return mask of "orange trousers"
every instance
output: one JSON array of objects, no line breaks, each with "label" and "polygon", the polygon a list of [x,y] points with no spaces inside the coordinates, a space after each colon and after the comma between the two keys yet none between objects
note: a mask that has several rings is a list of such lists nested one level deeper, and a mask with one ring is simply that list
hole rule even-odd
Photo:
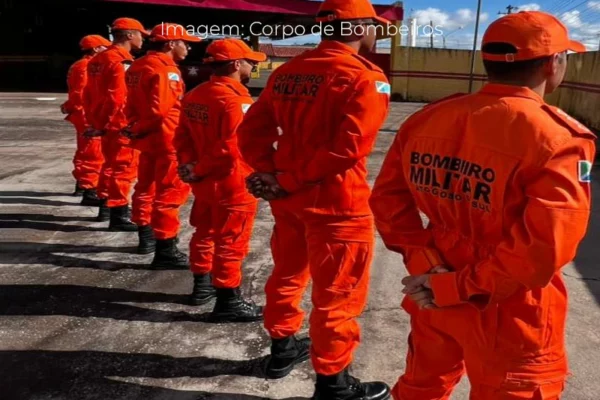
[{"label": "orange trousers", "polygon": [[271,337],[278,339],[296,334],[301,327],[305,315],[299,305],[311,277],[313,282],[312,293],[313,310],[310,316],[311,357],[314,368],[319,375],[335,375],[352,363],[354,351],[360,343],[360,328],[356,320],[366,305],[374,246],[374,230],[372,216],[352,217],[310,214],[300,211],[300,207],[286,207],[287,200],[271,202],[275,225],[271,241],[271,247],[275,266],[266,286],[266,305],[264,311],[264,324]]},{"label": "orange trousers", "polygon": [[86,126],[84,118],[81,113],[77,112],[69,115],[66,119],[72,123],[76,129],[77,147],[73,160],[74,168],[72,174],[77,181],[80,187],[84,189],[93,189],[97,188],[99,181],[101,168],[104,161],[104,157],[102,153],[101,138],[94,138],[88,139],[83,136]]},{"label": "orange trousers", "polygon": [[218,199],[213,199],[201,190],[201,186],[193,186],[195,199],[189,223],[195,228],[190,244],[190,259],[191,271],[195,274],[203,274],[212,273],[213,285],[218,288],[237,288],[241,285],[242,277],[242,264],[249,252],[249,246],[255,219],[257,207],[257,202],[235,205],[219,203]]},{"label": "orange trousers", "polygon": [[138,180],[134,190],[132,209],[132,221],[139,226],[151,225],[153,229],[156,239],[161,240],[171,239],[178,235],[180,227],[179,211],[182,205],[187,201],[190,191],[189,185],[180,180],[177,170],[178,166],[176,154],[162,154],[142,152],[139,159],[138,174]]},{"label": "orange trousers", "polygon": [[501,343],[497,338],[502,335],[501,329],[506,327],[499,326],[498,307],[492,306],[484,311],[479,311],[468,305],[435,310],[411,310],[411,327],[405,373],[400,378],[393,390],[393,399],[398,400],[447,400],[451,398],[451,393],[462,377],[466,369],[471,385],[470,400],[558,400],[563,390],[568,369],[563,343],[558,343],[552,348],[540,351],[541,355],[517,356],[524,342]]},{"label": "orange trousers", "polygon": [[99,197],[107,199],[107,206],[112,208],[117,207],[124,206],[129,204],[129,197],[133,183],[137,178],[137,169],[139,161],[139,151],[127,145],[124,145],[116,132],[111,132],[102,137],[102,150],[104,157],[104,163],[102,167],[98,189]]}]

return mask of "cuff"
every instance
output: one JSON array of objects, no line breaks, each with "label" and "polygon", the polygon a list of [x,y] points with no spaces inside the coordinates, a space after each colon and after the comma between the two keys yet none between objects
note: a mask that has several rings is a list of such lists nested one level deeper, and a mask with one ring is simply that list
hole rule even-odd
[{"label": "cuff", "polygon": [[288,172],[284,172],[276,176],[277,181],[284,190],[290,194],[298,191],[303,185],[294,177],[292,173]]},{"label": "cuff", "polygon": [[445,264],[443,260],[439,254],[437,250],[430,248],[422,248],[418,250],[415,249],[408,260],[406,264],[407,269],[411,275],[419,275],[428,274],[432,268],[439,266],[443,266]]},{"label": "cuff", "polygon": [[434,295],[434,302],[439,307],[446,307],[458,305],[465,302],[460,298],[460,294],[458,288],[458,276],[454,271],[449,273],[437,274],[430,275],[430,285]]}]

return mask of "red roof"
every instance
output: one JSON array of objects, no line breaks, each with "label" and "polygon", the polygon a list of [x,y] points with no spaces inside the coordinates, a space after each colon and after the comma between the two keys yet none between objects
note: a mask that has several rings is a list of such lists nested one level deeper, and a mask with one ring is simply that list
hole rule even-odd
[{"label": "red roof", "polygon": [[305,52],[314,48],[315,47],[303,46],[278,46],[268,43],[260,44],[260,50],[258,51],[265,53],[269,57],[288,58],[292,58],[297,56]]},{"label": "red roof", "polygon": [[[320,6],[321,2],[317,1],[301,0],[100,0],[102,1],[136,3],[187,7],[216,9],[226,9],[240,11],[283,14],[310,15],[316,15]],[[375,5],[376,10],[379,15],[393,21],[401,21],[403,18],[403,8],[390,5]]]}]

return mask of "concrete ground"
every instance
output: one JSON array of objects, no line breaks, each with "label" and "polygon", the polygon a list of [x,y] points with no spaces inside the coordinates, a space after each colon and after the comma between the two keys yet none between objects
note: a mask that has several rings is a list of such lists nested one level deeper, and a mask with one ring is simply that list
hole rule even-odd
[{"label": "concrete ground", "polygon": [[[74,183],[70,175],[74,138],[72,127],[63,120],[58,108],[64,95],[0,94],[0,301],[0,398],[7,400],[43,399],[112,400],[121,399],[168,400],[207,399],[247,400],[270,399],[306,399],[312,395],[314,375],[309,364],[305,364],[281,381],[267,381],[261,377],[260,366],[270,344],[260,324],[216,325],[204,322],[210,306],[195,308],[184,305],[191,283],[190,274],[184,271],[153,272],[147,268],[149,257],[131,254],[137,241],[135,234],[107,232],[105,224],[94,223],[95,209],[78,206],[79,199],[70,196]],[[565,400],[592,400],[600,398],[600,275],[599,268],[600,206],[597,201],[590,232],[576,262],[563,271],[571,293],[568,341],[572,371]],[[381,379],[392,385],[403,370],[409,319],[400,308],[400,281],[405,274],[400,256],[387,252],[379,241],[373,272],[368,308],[362,316],[363,340],[352,371],[363,380]],[[245,266],[244,291],[260,304],[264,301],[263,287],[272,266],[268,243],[272,222],[268,208],[262,203],[252,242],[252,252]],[[419,108],[419,104],[395,104],[369,163],[373,179],[402,119]],[[468,384],[463,380],[453,399],[467,400]],[[184,249],[192,232],[185,221],[181,241]],[[183,211],[184,222],[189,214],[189,204]],[[597,184],[594,193],[600,195]]]}]

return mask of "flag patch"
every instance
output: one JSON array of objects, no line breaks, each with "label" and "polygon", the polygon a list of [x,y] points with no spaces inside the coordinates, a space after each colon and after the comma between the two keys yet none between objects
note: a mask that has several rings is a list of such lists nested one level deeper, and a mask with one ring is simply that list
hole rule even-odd
[{"label": "flag patch", "polygon": [[179,74],[171,72],[172,73],[168,73],[168,79],[171,81],[179,82],[180,81],[180,77]]},{"label": "flag patch", "polygon": [[376,89],[378,93],[386,94],[387,95],[391,95],[391,88],[390,84],[386,82],[377,81],[375,82],[376,86]]},{"label": "flag patch", "polygon": [[578,169],[579,181],[582,183],[590,183],[591,179],[592,163],[586,160],[583,160],[578,162]]},{"label": "flag patch", "polygon": [[249,109],[250,109],[251,105],[252,104],[243,104],[241,105],[243,113],[246,114]]}]

